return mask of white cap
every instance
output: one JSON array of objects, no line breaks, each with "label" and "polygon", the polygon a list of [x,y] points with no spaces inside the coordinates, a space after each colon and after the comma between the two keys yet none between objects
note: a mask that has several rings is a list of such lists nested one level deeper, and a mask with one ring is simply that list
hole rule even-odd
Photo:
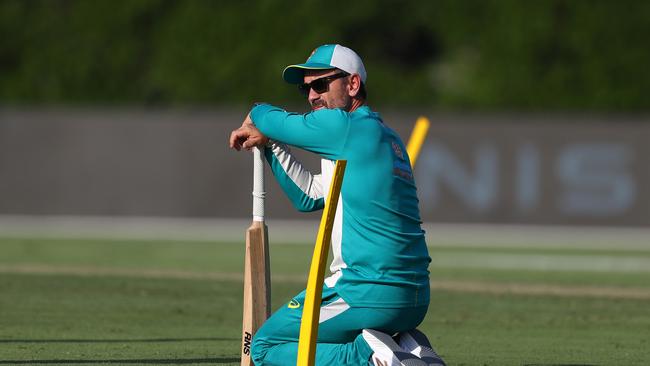
[{"label": "white cap", "polygon": [[283,72],[283,77],[286,82],[293,84],[299,84],[303,82],[304,70],[323,70],[336,68],[351,74],[358,74],[365,85],[367,77],[365,68],[361,59],[352,49],[336,44],[331,45],[327,44],[316,48],[311,54],[305,63],[301,64],[290,65],[285,68]]}]

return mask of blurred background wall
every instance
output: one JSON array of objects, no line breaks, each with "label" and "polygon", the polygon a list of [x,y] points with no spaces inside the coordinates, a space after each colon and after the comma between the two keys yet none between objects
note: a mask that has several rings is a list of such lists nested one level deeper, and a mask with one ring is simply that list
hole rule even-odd
[{"label": "blurred background wall", "polygon": [[[239,124],[252,102],[267,101],[300,112],[306,111],[305,100],[279,77],[285,65],[304,60],[318,44],[339,42],[358,51],[368,70],[369,103],[406,139],[416,116],[426,115],[434,122],[416,170],[424,221],[616,225],[650,225],[650,166],[648,158],[650,91],[650,49],[645,38],[650,32],[650,3],[634,1],[387,1],[323,2],[158,0],[140,1],[22,1],[0,0],[0,215],[114,215],[212,217],[247,217],[250,204],[250,156],[226,149],[227,134]],[[269,183],[270,212],[277,217],[297,217],[274,183]],[[308,166],[318,168],[314,158],[306,156]]]}]

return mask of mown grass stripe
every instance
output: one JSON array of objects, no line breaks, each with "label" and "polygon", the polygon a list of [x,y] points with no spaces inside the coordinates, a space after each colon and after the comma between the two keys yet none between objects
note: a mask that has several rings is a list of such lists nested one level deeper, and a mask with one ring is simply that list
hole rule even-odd
[{"label": "mown grass stripe", "polygon": [[594,255],[571,255],[567,256],[561,255],[529,254],[489,253],[479,253],[475,254],[447,252],[436,252],[431,253],[435,267],[454,268],[508,269],[548,271],[576,271],[620,273],[645,273],[650,272],[650,258],[646,257]]},{"label": "mown grass stripe", "polygon": [[[545,284],[502,283],[462,280],[431,280],[431,288],[435,290],[444,290],[458,292],[522,295],[571,297],[595,297],[629,299],[650,300],[650,288],[629,287],[625,288],[601,286],[580,286]],[[203,272],[183,271],[179,270],[106,268],[75,266],[53,266],[34,264],[23,264],[21,265],[0,265],[0,273],[17,274],[60,275],[87,276],[112,276],[146,278],[201,280],[238,281],[243,281],[242,273]],[[272,282],[289,283],[306,283],[306,279],[301,277],[283,274],[272,275]]]}]

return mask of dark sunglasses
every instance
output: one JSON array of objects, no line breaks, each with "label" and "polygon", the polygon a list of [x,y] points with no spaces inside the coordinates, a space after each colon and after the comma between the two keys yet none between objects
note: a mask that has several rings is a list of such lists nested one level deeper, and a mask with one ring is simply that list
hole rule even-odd
[{"label": "dark sunglasses", "polygon": [[320,78],[314,80],[309,83],[303,83],[298,85],[298,88],[302,95],[308,96],[311,88],[317,93],[320,94],[324,93],[328,91],[330,82],[335,80],[350,75],[346,72],[341,72],[336,74]]}]

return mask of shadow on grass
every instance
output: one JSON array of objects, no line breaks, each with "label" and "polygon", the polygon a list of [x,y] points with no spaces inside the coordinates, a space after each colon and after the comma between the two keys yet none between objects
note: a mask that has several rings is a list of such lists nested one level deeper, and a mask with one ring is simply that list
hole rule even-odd
[{"label": "shadow on grass", "polygon": [[175,342],[186,342],[209,341],[235,341],[239,339],[235,338],[227,338],[206,337],[202,338],[162,338],[140,339],[0,339],[0,344],[5,343],[142,343]]},{"label": "shadow on grass", "polygon": [[0,365],[9,364],[17,365],[24,364],[105,364],[184,364],[190,364],[213,363],[221,364],[226,363],[240,362],[240,358],[190,358],[188,359],[92,359],[94,360],[81,359],[65,360],[67,359],[49,360],[6,360],[0,361]]}]

